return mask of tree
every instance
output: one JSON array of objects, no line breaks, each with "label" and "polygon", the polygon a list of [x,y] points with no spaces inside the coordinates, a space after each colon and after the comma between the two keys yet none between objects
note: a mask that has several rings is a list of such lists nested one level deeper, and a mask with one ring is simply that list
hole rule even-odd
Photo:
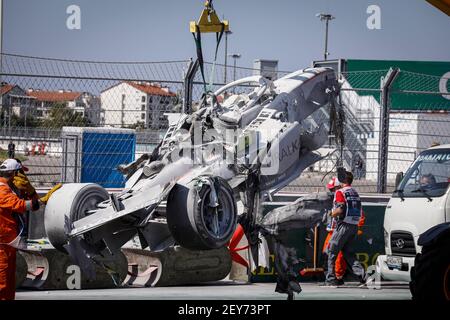
[{"label": "tree", "polygon": [[20,117],[15,114],[14,113],[11,117],[11,127],[27,127],[31,128],[34,127],[38,127],[42,124],[40,120],[35,118],[35,117],[28,115],[26,117]]},{"label": "tree", "polygon": [[49,128],[61,128],[64,126],[73,126],[80,127],[89,126],[90,122],[88,118],[84,116],[80,113],[74,111],[67,107],[66,103],[57,103],[52,106],[50,113],[48,118],[44,120],[43,126]]},{"label": "tree", "polygon": [[35,118],[33,115],[29,114],[22,116],[20,116],[15,113],[11,111],[11,116],[9,116],[9,109],[6,105],[4,107],[0,109],[0,126],[11,127],[13,128],[18,127],[29,127],[27,128],[38,127],[42,125],[42,124],[40,120]]}]

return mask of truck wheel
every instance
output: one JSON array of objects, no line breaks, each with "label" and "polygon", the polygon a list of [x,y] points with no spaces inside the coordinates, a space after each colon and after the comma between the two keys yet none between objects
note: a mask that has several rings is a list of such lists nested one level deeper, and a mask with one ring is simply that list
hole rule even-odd
[{"label": "truck wheel", "polygon": [[68,243],[69,239],[67,233],[72,227],[72,223],[86,216],[88,211],[97,208],[98,203],[108,199],[109,195],[105,189],[99,185],[95,184],[88,184],[75,183],[64,185],[51,196],[45,208],[44,223],[47,235],[52,245],[61,252],[66,252],[63,246]]},{"label": "truck wheel", "polygon": [[417,254],[415,260],[415,265],[411,270],[411,275],[410,290],[414,301],[415,300],[431,300],[450,301],[450,241],[445,241],[447,242],[429,246],[424,246],[422,249],[422,253]]},{"label": "truck wheel", "polygon": [[219,177],[214,177],[218,203],[218,207],[211,207],[210,203],[211,185],[205,184],[200,187],[193,181],[186,185],[176,184],[168,196],[167,205],[167,223],[172,235],[178,244],[186,248],[194,250],[216,249],[225,246],[231,238],[236,227],[237,213],[236,205],[232,189],[225,180]]}]

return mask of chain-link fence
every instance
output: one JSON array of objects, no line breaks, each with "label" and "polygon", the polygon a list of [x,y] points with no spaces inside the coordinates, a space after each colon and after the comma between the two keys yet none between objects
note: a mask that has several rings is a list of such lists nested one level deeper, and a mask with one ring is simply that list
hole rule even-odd
[{"label": "chain-link fence", "polygon": [[[345,167],[352,170],[356,179],[355,184],[361,192],[392,192],[395,187],[395,177],[398,172],[405,172],[409,166],[420,152],[436,144],[450,144],[450,118],[448,113],[450,109],[449,80],[448,78],[391,69],[353,72],[344,72],[339,75],[342,81],[341,94],[341,101],[345,108],[346,118],[345,134],[346,140],[342,153],[342,162]],[[318,174],[305,172],[295,185],[288,189],[300,191],[310,178],[318,178]],[[316,171],[324,171],[318,166],[322,165],[327,169],[330,165],[321,161],[316,166]],[[387,83],[390,78],[391,82]]]},{"label": "chain-link fence", "polygon": [[[396,172],[404,172],[420,152],[436,144],[450,144],[450,118],[448,112],[450,111],[449,78],[416,73],[400,70],[396,70],[394,79],[389,89],[386,105],[389,112],[389,117],[387,127],[389,136],[384,138],[388,143],[386,159],[386,189],[393,190]],[[375,118],[383,111],[375,108]],[[378,163],[374,161],[374,166],[380,165],[381,158]],[[379,126],[374,129],[379,130]]]},{"label": "chain-link fence", "polygon": [[[0,158],[11,156],[11,150],[29,169],[30,179],[39,186],[48,186],[58,181],[95,181],[109,187],[123,185],[123,176],[114,168],[119,163],[125,163],[155,149],[165,133],[172,113],[182,112],[186,86],[185,75],[192,64],[191,60],[134,63],[78,61],[40,58],[3,54],[1,75]],[[363,192],[391,191],[396,172],[405,170],[419,152],[428,147],[434,142],[449,143],[450,121],[448,114],[450,100],[444,98],[439,88],[442,78],[399,70],[391,84],[385,84],[392,70],[341,73],[342,88],[340,99],[346,111],[345,146],[332,157],[319,162],[304,173],[285,190],[290,191],[314,191],[323,187],[336,164],[340,162],[355,173],[357,186]],[[213,91],[230,81],[257,74],[260,70],[216,64],[205,63],[204,68],[207,90]],[[329,109],[324,107],[309,117],[303,125],[307,129],[329,124]],[[190,99],[198,102],[205,90],[201,74],[198,70],[193,78]],[[234,88],[234,93],[251,90],[247,85]],[[279,78],[288,72],[274,71],[271,78]],[[383,118],[383,111],[388,107],[388,117]],[[379,171],[385,165],[385,174]]]},{"label": "chain-link fence", "polygon": [[[112,169],[107,165],[119,161],[131,161],[134,157],[151,151],[159,142],[167,127],[167,119],[164,114],[168,112],[173,112],[180,108],[184,73],[189,61],[176,61],[131,63],[78,61],[40,58],[3,54],[2,59],[2,106],[0,118],[0,147],[3,151],[0,157],[8,157],[8,145],[30,170],[29,175],[31,180],[39,186],[45,186],[58,181],[85,182],[93,180],[106,186],[120,185],[123,181],[119,173],[107,174]],[[90,143],[73,145],[74,135],[81,139],[85,132],[97,132],[97,137],[91,137]],[[132,140],[124,130],[111,132],[112,128],[125,128],[135,130]],[[91,130],[79,131],[65,127],[83,127]],[[110,130],[93,130],[93,128],[111,128]],[[105,171],[102,174],[91,175],[96,171]],[[133,143],[135,148],[129,149],[128,143]]]}]

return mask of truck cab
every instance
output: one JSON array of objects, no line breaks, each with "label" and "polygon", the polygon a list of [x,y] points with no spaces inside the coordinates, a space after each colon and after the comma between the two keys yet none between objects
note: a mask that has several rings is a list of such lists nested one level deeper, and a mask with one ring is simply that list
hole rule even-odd
[{"label": "truck cab", "polygon": [[420,153],[413,163],[399,182],[386,208],[384,222],[385,255],[381,255],[377,258],[376,269],[383,279],[397,281],[410,281],[410,272],[414,264],[414,260],[417,253],[421,252],[421,248],[417,243],[419,236],[433,226],[450,221],[450,144],[430,148]]}]

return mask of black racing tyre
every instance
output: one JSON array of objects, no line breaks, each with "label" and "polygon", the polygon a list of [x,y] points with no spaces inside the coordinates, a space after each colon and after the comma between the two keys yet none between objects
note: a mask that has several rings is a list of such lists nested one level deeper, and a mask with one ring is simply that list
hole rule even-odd
[{"label": "black racing tyre", "polygon": [[63,246],[68,243],[68,235],[66,234],[67,224],[72,223],[86,216],[86,212],[96,208],[99,203],[109,198],[109,194],[104,188],[99,185],[90,183],[83,184],[79,183],[65,184],[51,196],[45,208],[44,221],[46,232],[51,244],[60,251],[66,252]]},{"label": "black racing tyre", "polygon": [[411,270],[411,276],[410,289],[413,300],[426,301],[450,301],[450,240],[448,240],[440,243],[428,246],[424,246],[422,249],[422,253],[417,254],[415,260],[415,265]]},{"label": "black racing tyre", "polygon": [[186,186],[178,184],[174,186],[168,196],[166,213],[167,217],[167,223],[172,235],[177,243],[183,247],[194,250],[199,250],[216,249],[225,246],[231,238],[235,230],[237,218],[237,211],[232,189],[225,180],[219,177],[214,177],[218,190],[217,195],[219,204],[217,208],[213,208],[209,206],[209,198],[211,190],[209,186],[204,184],[200,190],[195,186],[195,182],[191,182]]},{"label": "black racing tyre", "polygon": [[16,284],[16,288],[19,288],[26,279],[27,278],[28,268],[27,262],[20,252],[21,251],[17,251],[16,256],[16,267],[15,276]]}]

